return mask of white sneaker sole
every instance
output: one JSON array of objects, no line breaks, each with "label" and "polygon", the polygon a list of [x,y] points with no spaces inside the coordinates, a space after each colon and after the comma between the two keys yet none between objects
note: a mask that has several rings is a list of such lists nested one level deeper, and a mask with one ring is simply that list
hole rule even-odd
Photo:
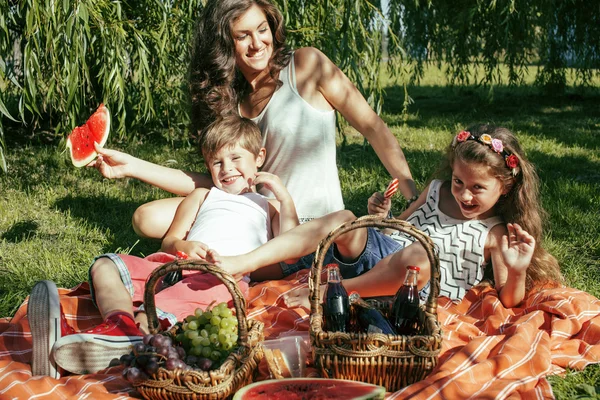
[{"label": "white sneaker sole", "polygon": [[60,374],[55,363],[51,356],[51,350],[55,342],[61,338],[60,309],[60,304],[58,292],[56,285],[51,281],[40,281],[33,288],[28,301],[28,318],[33,341],[32,368],[32,375],[37,376],[42,375],[49,376],[55,379],[60,379]]},{"label": "white sneaker sole", "polygon": [[130,352],[134,344],[142,342],[143,337],[139,336],[111,336],[81,333],[83,334],[77,334],[67,335],[56,342],[53,349],[53,355],[57,365],[67,371],[77,374],[84,374],[95,373],[107,368],[112,360]]}]

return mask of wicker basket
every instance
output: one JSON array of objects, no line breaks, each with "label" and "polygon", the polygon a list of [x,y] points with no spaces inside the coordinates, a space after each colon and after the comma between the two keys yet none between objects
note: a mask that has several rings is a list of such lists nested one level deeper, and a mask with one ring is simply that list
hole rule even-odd
[{"label": "wicker basket", "polygon": [[[332,231],[318,246],[309,281],[311,310],[310,333],[315,366],[323,377],[354,380],[384,386],[389,391],[396,391],[427,376],[437,364],[442,341],[442,334],[437,317],[437,297],[439,293],[439,259],[430,238],[410,224],[401,220],[366,216],[344,224]],[[354,229],[368,227],[391,228],[410,235],[417,239],[426,250],[431,266],[431,290],[425,306],[421,306],[419,312],[419,330],[417,335],[390,335],[378,333],[358,333],[330,332],[321,330],[323,321],[320,290],[322,265],[326,251],[338,236]],[[391,301],[371,301],[384,315],[388,314]],[[351,326],[357,326],[356,316],[351,314]]]},{"label": "wicker basket", "polygon": [[156,310],[154,295],[156,285],[163,276],[172,271],[181,270],[191,270],[207,272],[215,276],[224,283],[232,296],[238,322],[238,347],[226,359],[218,369],[207,371],[187,371],[179,370],[169,371],[161,367],[150,379],[135,384],[136,389],[145,399],[226,399],[236,392],[240,388],[252,382],[253,375],[257,371],[257,367],[264,354],[261,344],[263,337],[263,323],[246,318],[246,301],[233,277],[218,267],[199,260],[174,260],[155,269],[147,280],[145,288],[144,301],[151,333],[157,333],[159,325]]}]

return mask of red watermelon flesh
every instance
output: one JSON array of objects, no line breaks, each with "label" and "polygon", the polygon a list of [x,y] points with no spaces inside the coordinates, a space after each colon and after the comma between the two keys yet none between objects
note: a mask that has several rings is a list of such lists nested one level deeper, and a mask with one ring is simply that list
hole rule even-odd
[{"label": "red watermelon flesh", "polygon": [[106,143],[110,130],[110,114],[108,109],[102,103],[85,124],[77,127],[71,132],[67,140],[67,148],[69,149],[72,162],[76,167],[82,167],[88,164],[96,158],[97,154],[95,150],[94,143],[95,142],[102,146]]},{"label": "red watermelon flesh", "polygon": [[384,387],[361,382],[337,379],[301,378],[289,378],[291,379],[269,380],[257,382],[244,387],[237,391],[233,400],[320,400],[324,399],[335,400],[347,400],[354,399],[359,400],[384,399],[386,391]]}]

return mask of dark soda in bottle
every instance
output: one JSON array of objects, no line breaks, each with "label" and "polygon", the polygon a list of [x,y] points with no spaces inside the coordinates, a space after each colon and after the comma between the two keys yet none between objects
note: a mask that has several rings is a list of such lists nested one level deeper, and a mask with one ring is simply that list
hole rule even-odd
[{"label": "dark soda in bottle", "polygon": [[350,320],[350,307],[348,295],[341,282],[341,277],[338,266],[334,264],[328,264],[327,269],[328,275],[327,284],[324,297],[325,301],[323,305],[324,314],[325,330],[330,331],[348,332]]},{"label": "dark soda in bottle", "polygon": [[354,306],[357,314],[357,318],[359,325],[364,332],[372,333],[395,334],[395,330],[392,326],[389,321],[381,312],[361,298],[357,292],[351,292],[349,296],[350,303]]},{"label": "dark soda in bottle", "polygon": [[415,266],[407,266],[407,275],[403,284],[396,293],[390,312],[390,319],[398,335],[407,335],[416,333],[418,326],[418,318],[419,302],[417,282],[420,268]]}]

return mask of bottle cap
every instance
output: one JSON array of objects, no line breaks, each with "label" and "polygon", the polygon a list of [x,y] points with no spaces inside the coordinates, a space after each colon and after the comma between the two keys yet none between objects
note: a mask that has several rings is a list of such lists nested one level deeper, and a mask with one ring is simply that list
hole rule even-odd
[{"label": "bottle cap", "polygon": [[419,272],[420,271],[420,267],[416,266],[408,266],[407,269],[412,270]]},{"label": "bottle cap", "polygon": [[327,264],[325,267],[326,269],[335,268],[339,268],[339,266],[338,265],[334,263],[329,263],[331,264]]},{"label": "bottle cap", "polygon": [[351,291],[348,297],[350,302],[353,303],[357,301],[360,297],[360,295],[355,291]]}]

